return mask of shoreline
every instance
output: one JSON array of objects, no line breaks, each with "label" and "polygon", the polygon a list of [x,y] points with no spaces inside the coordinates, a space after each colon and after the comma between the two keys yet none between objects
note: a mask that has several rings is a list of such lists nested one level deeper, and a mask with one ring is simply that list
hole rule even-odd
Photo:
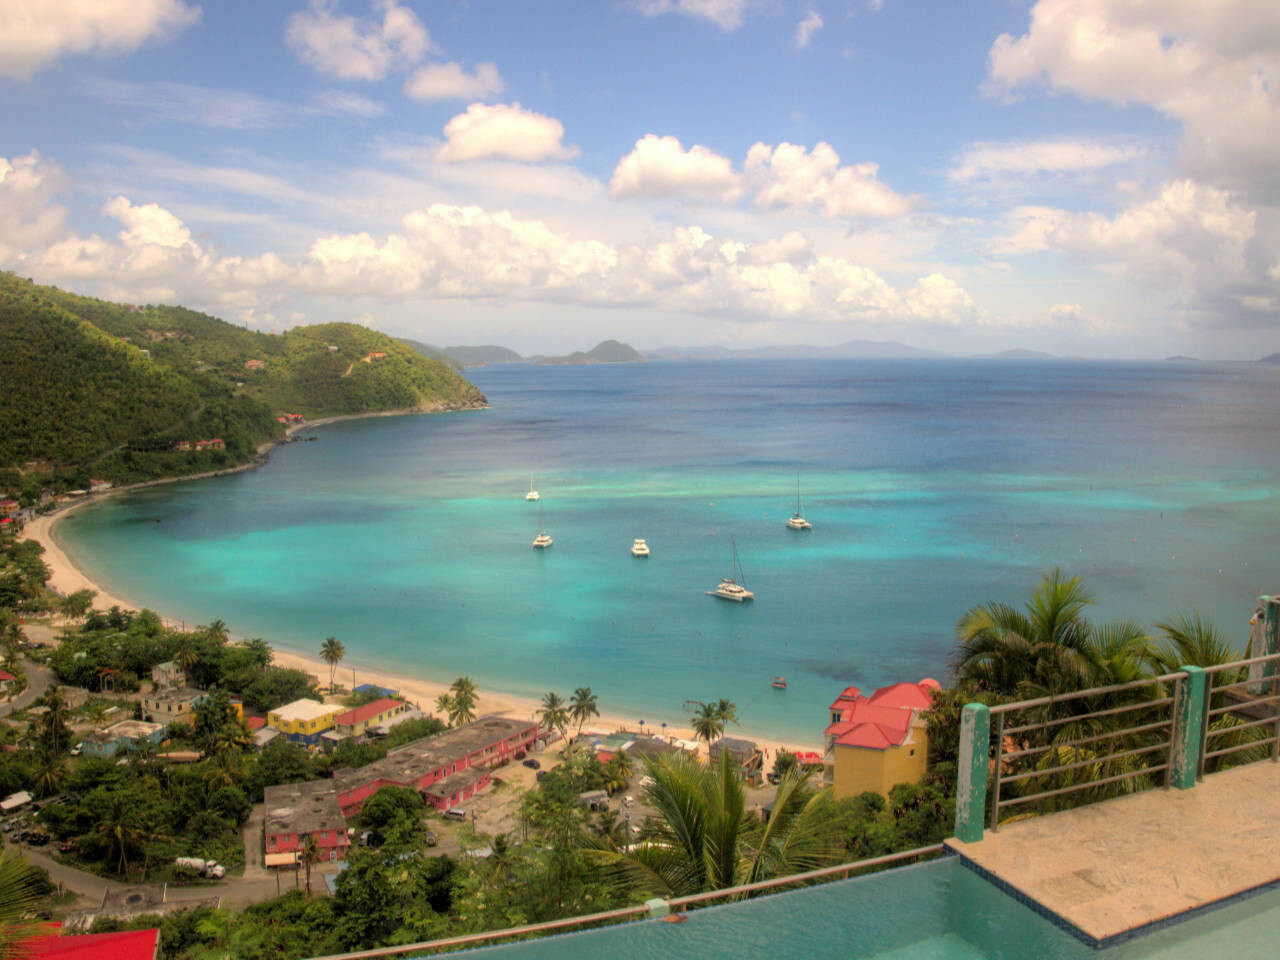
[{"label": "shoreline", "polygon": [[[88,497],[27,522],[21,536],[41,543],[45,550],[42,558],[50,570],[49,586],[64,595],[83,589],[95,590],[94,606],[106,609],[114,606],[136,612],[144,608],[95,581],[74,560],[56,537],[57,524],[77,509],[102,498],[142,487],[240,472],[261,464],[257,462],[222,471],[130,485]],[[370,665],[357,657],[341,661],[334,675],[337,681],[354,669],[357,684],[367,682],[398,690],[403,697],[420,705],[424,713],[433,713],[436,698],[447,691],[452,680],[433,680],[421,674],[400,674]],[[477,714],[498,713],[531,718],[541,705],[537,699],[483,687],[478,691]],[[754,740],[766,752],[766,770],[779,749],[824,751],[820,742],[803,743],[796,739],[786,739],[746,727],[731,725],[724,735]],[[272,647],[275,664],[304,670],[325,682],[330,668],[319,657],[284,647],[270,638],[265,638]],[[686,717],[659,716],[643,725],[643,731],[688,740],[696,740]],[[605,711],[584,725],[584,729],[610,732],[641,729],[638,722],[616,711]],[[290,431],[348,419],[364,419],[366,414],[313,421],[293,427]],[[155,611],[172,628],[180,622],[165,615],[163,611]],[[367,415],[384,416],[403,414],[410,410]],[[572,691],[558,691],[567,700]]]}]

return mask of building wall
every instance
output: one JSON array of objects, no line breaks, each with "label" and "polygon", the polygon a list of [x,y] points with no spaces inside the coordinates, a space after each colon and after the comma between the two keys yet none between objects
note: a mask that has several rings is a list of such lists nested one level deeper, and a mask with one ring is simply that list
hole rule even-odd
[{"label": "building wall", "polygon": [[277,730],[289,740],[296,743],[301,743],[311,746],[319,744],[321,735],[328,730],[333,729],[336,715],[342,711],[340,707],[330,713],[314,719],[284,718],[273,712],[268,714],[268,726]]},{"label": "building wall", "polygon": [[163,723],[188,723],[192,710],[192,701],[175,702],[154,698],[144,697],[142,702],[144,715],[151,717],[154,722]]},{"label": "building wall", "polygon": [[927,737],[922,725],[913,728],[912,737],[901,746],[881,750],[836,744],[834,750],[834,795],[837,799],[855,796],[865,792],[876,792],[887,797],[890,790],[897,784],[918,781],[927,771]]}]

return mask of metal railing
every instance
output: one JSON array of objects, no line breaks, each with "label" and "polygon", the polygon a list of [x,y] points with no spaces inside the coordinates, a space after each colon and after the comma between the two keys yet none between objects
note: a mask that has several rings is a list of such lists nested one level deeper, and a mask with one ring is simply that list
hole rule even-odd
[{"label": "metal railing", "polygon": [[[1138,779],[1158,776],[1167,787],[1173,770],[1177,719],[1188,673],[1180,671],[1142,680],[991,707],[993,754],[991,778],[990,829],[998,831],[1001,811],[1050,798],[1124,783],[1133,790]],[[1101,697],[1110,699],[1123,694],[1135,695],[1133,702],[1076,712],[1082,701]],[[1123,715],[1137,713],[1136,722],[1126,726],[1110,726]],[[1084,735],[1062,737],[1060,731],[1075,724]],[[1137,767],[1129,762],[1140,756],[1152,760]],[[1135,696],[1144,689],[1155,696]],[[1001,790],[1010,786],[1009,797]],[[1017,719],[1029,713],[1031,718]]]},{"label": "metal railing", "polygon": [[376,948],[315,958],[312,960],[371,960],[486,945],[509,939],[549,934],[613,924],[683,912],[721,900],[732,900],[802,884],[847,879],[854,873],[939,855],[945,851],[942,843],[887,855],[749,884],[592,914],[417,943]]},{"label": "metal railing", "polygon": [[[1203,779],[1208,767],[1220,768],[1227,763],[1218,758],[1231,757],[1245,750],[1258,753],[1252,759],[1262,759],[1262,752],[1269,746],[1269,759],[1280,762],[1280,654],[1272,654],[1226,664],[1205,668],[1204,712],[1197,773],[1198,779]],[[1240,679],[1247,667],[1250,676]],[[1251,762],[1247,755],[1243,762]]]}]

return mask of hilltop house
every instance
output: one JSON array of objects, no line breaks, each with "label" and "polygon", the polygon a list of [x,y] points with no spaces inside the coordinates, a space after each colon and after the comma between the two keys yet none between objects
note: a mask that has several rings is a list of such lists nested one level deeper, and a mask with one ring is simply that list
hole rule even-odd
[{"label": "hilltop house", "polygon": [[85,736],[82,742],[82,751],[85,756],[104,758],[111,758],[122,752],[158,746],[165,738],[165,728],[164,724],[132,720],[125,720],[102,730],[92,732]]},{"label": "hilltop house", "polygon": [[187,723],[196,704],[203,696],[203,692],[187,687],[175,687],[173,688],[161,688],[143,696],[142,701],[143,716],[161,724]]},{"label": "hilltop house", "polygon": [[918,683],[902,682],[878,689],[868,698],[855,686],[848,686],[831,705],[825,736],[826,749],[824,779],[834,786],[835,798],[856,796],[864,792],[875,792],[886,796],[895,784],[919,781],[927,769],[928,741],[924,712],[932,705],[933,692],[941,689],[937,681],[927,678]]},{"label": "hilltop house", "polygon": [[350,844],[348,829],[331,781],[320,780],[265,787],[265,866],[293,865],[306,836],[314,837],[320,852],[320,859],[333,861],[343,859]]},{"label": "hilltop house", "polygon": [[186,682],[184,670],[175,661],[168,661],[153,666],[151,673],[151,678],[156,687],[184,687]]}]

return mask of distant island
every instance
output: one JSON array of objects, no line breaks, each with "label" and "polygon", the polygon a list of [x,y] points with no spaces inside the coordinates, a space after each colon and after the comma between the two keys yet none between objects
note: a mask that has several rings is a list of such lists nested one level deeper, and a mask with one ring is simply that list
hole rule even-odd
[{"label": "distant island", "polygon": [[465,366],[471,366],[494,363],[522,362],[526,359],[512,349],[495,345],[483,345],[481,346],[453,346],[443,348],[441,352],[453,360]]},{"label": "distant island", "polygon": [[488,406],[485,396],[451,367],[391,337],[355,324],[333,323],[299,327],[280,334],[259,333],[183,307],[111,303],[36,284],[10,273],[0,273],[0,442],[0,492],[28,498],[42,490],[88,489],[236,469],[254,462],[266,445],[283,440],[290,427],[325,418],[468,409]]},{"label": "distant island", "polygon": [[1273,365],[1280,364],[1280,352],[1276,353],[1273,353],[1256,361],[1257,363]]},{"label": "distant island", "polygon": [[804,359],[827,358],[866,359],[897,359],[943,357],[943,353],[892,341],[851,340],[844,343],[828,347],[805,345],[776,345],[750,348],[698,347],[664,347],[646,353],[652,359],[677,360],[763,359]]},{"label": "distant island", "polygon": [[580,351],[564,356],[535,358],[535,362],[541,365],[575,365],[644,362],[645,356],[629,345],[616,340],[605,340],[586,353]]}]

